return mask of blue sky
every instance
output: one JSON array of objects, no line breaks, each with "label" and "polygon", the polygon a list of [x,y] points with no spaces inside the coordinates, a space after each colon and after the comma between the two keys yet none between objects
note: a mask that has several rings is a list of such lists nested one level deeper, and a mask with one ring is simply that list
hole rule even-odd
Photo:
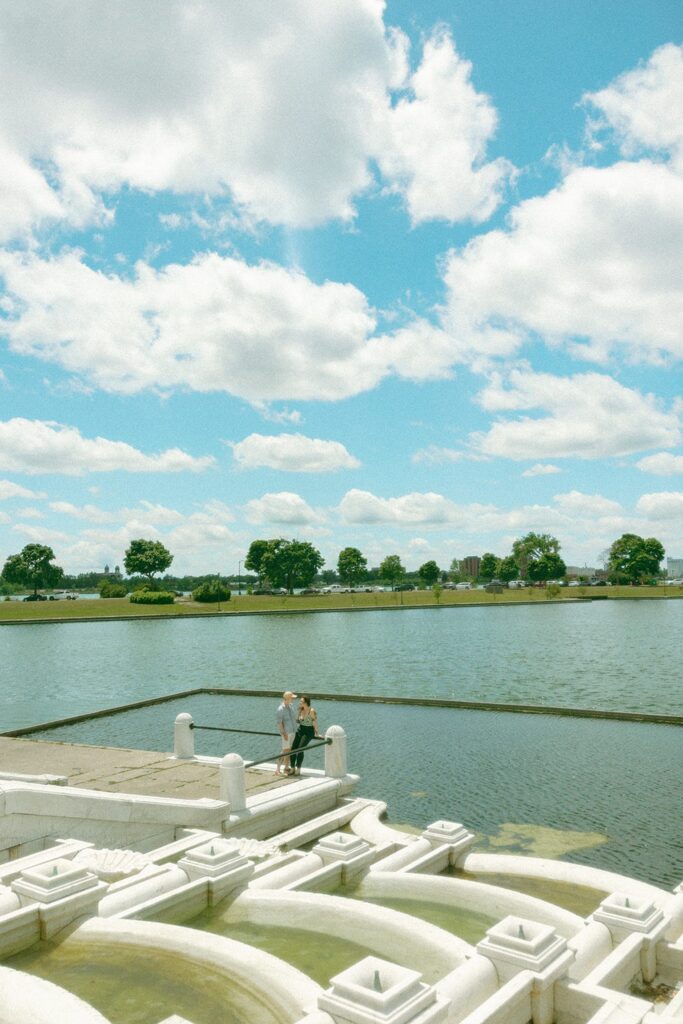
[{"label": "blue sky", "polygon": [[48,2],[36,7],[0,1],[0,559],[33,541],[50,544],[67,572],[120,564],[131,538],[154,536],[171,548],[177,572],[235,572],[254,537],[297,537],[315,542],[332,568],[343,546],[359,546],[372,565],[397,552],[409,568],[490,551],[505,556],[515,538],[533,529],[556,535],[568,564],[591,565],[623,531],[659,537],[671,557],[683,557],[682,417],[683,61],[680,4],[666,0],[409,2],[368,0],[266,2]]}]

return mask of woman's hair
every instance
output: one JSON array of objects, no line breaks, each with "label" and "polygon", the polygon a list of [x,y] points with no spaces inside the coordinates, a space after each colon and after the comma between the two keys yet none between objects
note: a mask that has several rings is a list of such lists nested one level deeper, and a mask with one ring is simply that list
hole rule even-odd
[{"label": "woman's hair", "polygon": [[311,703],[311,701],[310,697],[303,695],[302,695],[300,699],[308,706],[310,707]]}]

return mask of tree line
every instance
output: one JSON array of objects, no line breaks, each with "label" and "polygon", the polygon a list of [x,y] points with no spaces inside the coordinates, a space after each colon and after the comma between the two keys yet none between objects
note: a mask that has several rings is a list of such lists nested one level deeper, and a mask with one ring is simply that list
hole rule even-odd
[{"label": "tree line", "polygon": [[[244,563],[245,569],[252,571],[259,586],[289,591],[308,588],[317,580],[335,576],[332,570],[321,571],[325,561],[319,550],[310,542],[276,538],[252,540]],[[507,583],[516,580],[539,582],[562,579],[567,572],[559,541],[551,535],[531,532],[513,542],[511,553],[501,558],[488,551],[481,557],[478,578],[485,582],[496,580]],[[605,554],[606,572],[611,583],[638,584],[654,581],[660,576],[665,549],[659,540],[628,533],[615,540]],[[124,567],[130,579],[124,580],[117,568],[113,574],[83,574],[99,577],[102,596],[123,596],[131,587],[131,580],[139,580],[142,586],[151,591],[157,589],[161,576],[170,566],[174,557],[160,541],[141,538],[132,541],[124,555]],[[33,543],[7,558],[0,579],[5,594],[15,587],[32,589],[36,595],[39,589],[54,589],[72,581],[56,563],[52,547]],[[378,567],[369,569],[366,558],[358,548],[350,546],[339,552],[335,577],[351,588],[375,578],[396,589],[409,575],[398,554],[387,555]],[[460,575],[460,564],[454,558],[449,572],[440,568],[435,560],[427,560],[414,574],[423,586],[430,587]],[[224,580],[217,587],[215,575],[200,577],[164,578],[164,582],[197,580],[216,596],[229,590]]]}]

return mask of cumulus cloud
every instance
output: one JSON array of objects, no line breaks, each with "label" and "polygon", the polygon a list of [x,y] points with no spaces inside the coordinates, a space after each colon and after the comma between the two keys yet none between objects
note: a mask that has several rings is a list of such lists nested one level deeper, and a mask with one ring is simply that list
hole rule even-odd
[{"label": "cumulus cloud", "polygon": [[588,517],[621,514],[623,510],[620,503],[598,494],[590,495],[574,490],[566,493],[555,495],[554,500],[558,507],[565,512]]},{"label": "cumulus cloud", "polygon": [[49,503],[49,508],[54,512],[81,520],[98,523],[109,522],[114,518],[112,514],[102,509],[92,505],[77,506],[72,503],[63,501],[55,501]]},{"label": "cumulus cloud", "polygon": [[632,155],[643,148],[668,152],[679,156],[683,155],[683,126],[680,113],[683,108],[683,47],[669,43],[654,51],[649,60],[640,66],[621,75],[605,89],[584,95],[584,102],[597,110],[598,118],[590,124],[591,134],[598,137],[604,129],[611,129],[626,155]]},{"label": "cumulus cloud", "polygon": [[40,492],[34,491],[8,480],[0,480],[0,500],[7,500],[17,498],[37,500],[47,498],[46,492]]},{"label": "cumulus cloud", "polygon": [[201,472],[214,464],[214,458],[206,456],[195,458],[176,448],[167,450],[156,455],[148,455],[126,443],[98,437],[94,439],[84,438],[77,428],[47,421],[14,418],[0,423],[0,469],[28,474],[60,474],[73,476],[91,472],[123,471],[128,472]]},{"label": "cumulus cloud", "polygon": [[[496,116],[488,98],[477,93],[470,82],[470,68],[444,33],[428,41],[415,74],[408,80],[408,39],[383,23],[384,5],[373,0],[346,0],[341,5],[302,0],[276,5],[266,0],[231,5],[212,0],[189,7],[183,0],[113,5],[46,0],[37,8],[5,5],[0,51],[0,95],[13,98],[0,107],[0,143],[8,152],[2,161],[10,184],[0,208],[0,233],[5,236],[62,219],[77,227],[111,218],[110,197],[122,188],[204,195],[227,204],[230,216],[308,227],[331,218],[352,219],[355,199],[372,185],[372,162],[380,159],[388,186],[404,194],[413,219],[484,217],[495,207],[508,166],[502,161],[485,162],[485,148],[495,129]],[[178,226],[178,215],[169,215],[167,227]]]},{"label": "cumulus cloud", "polygon": [[620,163],[605,168],[583,167],[572,170],[558,187],[544,196],[525,200],[510,212],[508,230],[495,230],[476,237],[462,250],[451,252],[444,267],[449,299],[443,317],[443,327],[474,357],[509,355],[538,334],[550,345],[566,344],[575,356],[604,361],[613,350],[624,351],[629,358],[655,362],[683,355],[683,272],[680,257],[680,239],[683,234],[683,179],[666,165],[644,160],[638,163]]},{"label": "cumulus cloud", "polygon": [[513,172],[512,164],[502,158],[485,163],[486,147],[497,127],[497,115],[488,97],[476,91],[471,81],[471,64],[459,56],[449,34],[440,32],[426,41],[420,65],[407,84],[410,95],[399,99],[389,114],[387,144],[378,155],[380,168],[393,189],[404,193],[408,210],[414,224],[439,217],[457,221],[468,219],[479,222],[488,218],[499,204],[502,190]]},{"label": "cumulus cloud", "polygon": [[489,412],[541,410],[545,415],[498,419],[488,431],[471,435],[471,443],[484,454],[517,460],[570,457],[592,459],[626,455],[653,448],[674,446],[680,442],[681,430],[678,414],[661,409],[655,398],[625,387],[609,376],[593,373],[562,377],[520,369],[512,371],[506,380],[496,375],[478,397],[479,404]]},{"label": "cumulus cloud", "polygon": [[636,505],[637,512],[651,520],[660,520],[665,522],[671,520],[683,520],[683,492],[661,492],[642,495]]},{"label": "cumulus cloud", "polygon": [[211,254],[200,256],[188,265],[171,264],[158,271],[140,262],[132,279],[91,270],[74,252],[49,260],[9,253],[0,254],[0,268],[13,304],[4,328],[14,352],[56,362],[110,392],[133,393],[146,388],[170,389],[184,387],[202,392],[226,391],[255,402],[285,398],[338,400],[374,386],[388,370],[367,339],[376,324],[364,296],[355,286],[332,283],[314,284],[304,274],[267,263],[251,266],[237,259]]},{"label": "cumulus cloud", "polygon": [[666,476],[674,475],[683,473],[683,455],[676,455],[669,453],[659,453],[653,455],[647,456],[640,460],[636,464],[637,468],[645,472],[657,475]]},{"label": "cumulus cloud", "polygon": [[423,463],[430,465],[437,465],[457,463],[472,457],[467,451],[434,445],[430,445],[425,448],[417,450],[411,457],[411,461],[416,464]]},{"label": "cumulus cloud", "polygon": [[260,498],[251,500],[245,504],[245,514],[248,522],[255,524],[277,524],[303,526],[313,525],[323,522],[324,518],[323,514],[314,510],[306,501],[297,494],[291,492],[267,493]]},{"label": "cumulus cloud", "polygon": [[229,442],[236,462],[241,468],[250,469],[263,467],[290,472],[308,472],[317,473],[356,468],[360,466],[360,462],[348,452],[345,446],[339,442],[310,438],[300,434],[284,434],[269,436],[253,433],[240,442]]},{"label": "cumulus cloud", "polygon": [[339,506],[338,511],[343,523],[394,523],[400,525],[430,524],[435,525],[443,525],[457,521],[459,513],[458,507],[451,501],[436,493],[412,493],[394,498],[381,498],[367,491],[352,489],[345,494]]},{"label": "cumulus cloud", "polygon": [[522,477],[531,477],[555,474],[561,472],[560,468],[552,464],[547,464],[537,463],[522,472]]}]

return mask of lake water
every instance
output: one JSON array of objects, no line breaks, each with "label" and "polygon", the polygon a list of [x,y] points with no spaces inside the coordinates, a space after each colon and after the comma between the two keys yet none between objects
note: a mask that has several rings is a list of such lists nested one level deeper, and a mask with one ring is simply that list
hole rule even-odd
[{"label": "lake water", "polygon": [[[495,607],[206,619],[25,625],[0,627],[0,729],[9,729],[202,686],[408,696],[417,699],[412,707],[325,702],[317,707],[323,724],[341,723],[349,735],[349,767],[362,776],[361,793],[387,800],[391,819],[421,827],[438,818],[453,818],[482,833],[490,847],[553,855],[629,873],[669,887],[683,878],[680,792],[683,779],[683,728],[670,726],[419,707],[422,696],[683,714],[682,655],[683,601],[605,601],[592,604]],[[49,732],[45,738],[171,750],[173,717],[188,710],[198,723],[231,725],[247,729],[274,729],[273,698],[201,696]],[[234,748],[251,760],[270,755],[273,742],[266,738],[197,733],[198,752],[220,754]],[[321,765],[321,751],[308,754],[309,764]]]}]

